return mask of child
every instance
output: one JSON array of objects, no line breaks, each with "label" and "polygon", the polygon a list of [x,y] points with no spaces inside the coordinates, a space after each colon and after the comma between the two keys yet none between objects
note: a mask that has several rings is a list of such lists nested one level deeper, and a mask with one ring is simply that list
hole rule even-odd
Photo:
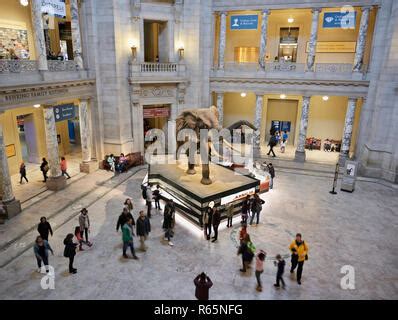
[{"label": "child", "polygon": [[286,141],[284,138],[281,143],[280,149],[282,154],[283,152],[284,154],[286,145]]},{"label": "child", "polygon": [[282,287],[285,288],[285,283],[283,277],[282,277],[284,272],[285,262],[283,258],[282,258],[280,254],[279,253],[276,257],[276,261],[274,261],[275,266],[277,266],[276,284],[275,282],[274,286],[277,288],[281,287],[280,286],[279,283],[281,280],[282,284]]},{"label": "child", "polygon": [[263,273],[264,269],[264,261],[266,257],[266,253],[262,250],[260,250],[256,257],[256,267],[255,274],[257,281],[257,285],[256,290],[260,292],[262,291],[261,274]]},{"label": "child", "polygon": [[80,227],[78,226],[76,227],[75,228],[75,235],[76,239],[79,244],[79,251],[84,251],[83,246],[82,248],[83,243],[88,245],[90,248],[92,245],[89,241],[87,242],[84,241],[82,236]]}]

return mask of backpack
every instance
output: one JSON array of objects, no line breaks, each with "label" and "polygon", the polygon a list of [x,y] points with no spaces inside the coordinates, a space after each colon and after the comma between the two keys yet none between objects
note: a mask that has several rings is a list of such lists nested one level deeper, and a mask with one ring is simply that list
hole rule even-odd
[{"label": "backpack", "polygon": [[143,199],[146,199],[147,197],[146,187],[143,186],[142,189],[142,195]]},{"label": "backpack", "polygon": [[247,245],[248,248],[250,252],[254,255],[256,251],[256,247],[255,246],[252,242],[248,242]]}]

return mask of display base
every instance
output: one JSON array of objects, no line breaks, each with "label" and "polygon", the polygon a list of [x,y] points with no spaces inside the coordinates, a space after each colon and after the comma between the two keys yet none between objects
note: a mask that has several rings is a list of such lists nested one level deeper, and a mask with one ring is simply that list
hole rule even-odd
[{"label": "display base", "polygon": [[298,162],[305,162],[306,157],[305,150],[304,152],[296,151],[295,153],[295,157],[294,160]]},{"label": "display base", "polygon": [[196,174],[190,175],[186,173],[187,166],[185,161],[178,161],[178,164],[154,164],[150,165],[148,176],[148,182],[152,185],[159,185],[163,191],[161,193],[163,200],[173,198],[176,206],[187,218],[199,226],[202,226],[202,214],[207,209],[209,202],[214,201],[215,205],[221,213],[221,218],[224,219],[226,206],[231,202],[234,206],[234,214],[240,214],[243,199],[249,194],[253,194],[260,191],[260,181],[252,177],[240,174],[234,171],[215,164],[210,163],[210,177],[213,183],[209,185],[204,185],[200,183],[202,176],[202,170],[201,166],[195,166]]},{"label": "display base", "polygon": [[3,207],[5,211],[5,215],[3,216],[7,219],[10,219],[14,217],[19,214],[22,210],[20,201],[15,199],[14,200],[7,202],[3,202]]},{"label": "display base", "polygon": [[59,176],[61,177],[52,178],[54,177],[49,177],[46,182],[47,189],[53,191],[57,191],[61,190],[65,188],[67,184],[66,182],[66,178],[63,176]]},{"label": "display base", "polygon": [[80,163],[80,172],[89,174],[99,169],[99,165],[97,161],[91,161],[87,162],[84,162]]}]

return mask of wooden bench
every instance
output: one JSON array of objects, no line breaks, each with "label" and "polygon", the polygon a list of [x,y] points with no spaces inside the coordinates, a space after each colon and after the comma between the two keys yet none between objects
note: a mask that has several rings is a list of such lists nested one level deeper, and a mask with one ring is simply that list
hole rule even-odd
[{"label": "wooden bench", "polygon": [[[321,139],[317,139],[317,138],[312,137],[310,138],[306,138],[305,147],[307,149],[311,149],[311,144],[313,150],[321,150]],[[314,139],[316,143],[314,145],[313,143]]]}]

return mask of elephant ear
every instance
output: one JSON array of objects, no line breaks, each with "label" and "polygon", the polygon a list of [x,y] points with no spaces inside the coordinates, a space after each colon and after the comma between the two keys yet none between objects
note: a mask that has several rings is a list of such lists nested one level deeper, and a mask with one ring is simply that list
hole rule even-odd
[{"label": "elephant ear", "polygon": [[183,129],[187,128],[195,130],[197,123],[197,116],[190,110],[185,110],[176,120],[176,131],[178,132],[182,130]]}]

